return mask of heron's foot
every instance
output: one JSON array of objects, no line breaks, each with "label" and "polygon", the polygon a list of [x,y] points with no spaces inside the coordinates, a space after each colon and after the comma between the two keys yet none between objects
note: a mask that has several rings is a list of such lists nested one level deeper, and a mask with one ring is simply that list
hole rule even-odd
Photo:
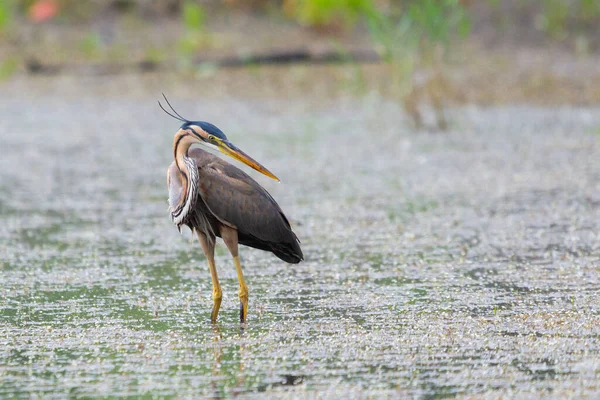
[{"label": "heron's foot", "polygon": [[222,299],[222,293],[219,287],[219,290],[214,290],[213,293],[213,306],[211,314],[211,321],[214,325],[215,324],[218,316]]},{"label": "heron's foot", "polygon": [[246,286],[245,285],[240,287],[239,291],[240,305],[240,321],[241,323],[245,323],[247,318],[248,308],[248,290]]}]

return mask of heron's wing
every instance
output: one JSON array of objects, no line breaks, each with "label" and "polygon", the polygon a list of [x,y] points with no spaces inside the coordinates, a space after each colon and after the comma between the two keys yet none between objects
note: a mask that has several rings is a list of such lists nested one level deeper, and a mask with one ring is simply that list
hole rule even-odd
[{"label": "heron's wing", "polygon": [[238,168],[206,152],[198,153],[190,150],[190,156],[194,157],[198,166],[199,174],[199,193],[212,214],[223,223],[235,228],[244,235],[250,235],[258,239],[272,243],[295,242],[297,238],[293,232],[287,219],[278,205],[268,192],[249,176]]}]

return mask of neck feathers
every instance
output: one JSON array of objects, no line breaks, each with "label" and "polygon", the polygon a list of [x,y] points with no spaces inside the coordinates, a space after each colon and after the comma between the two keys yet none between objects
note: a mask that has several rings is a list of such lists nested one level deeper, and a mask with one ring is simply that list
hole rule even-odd
[{"label": "neck feathers", "polygon": [[187,158],[189,147],[196,141],[192,135],[188,131],[180,129],[176,134],[174,138],[173,147],[173,155],[179,169],[181,170],[184,166],[184,158]]},{"label": "neck feathers", "polygon": [[190,134],[183,130],[181,130],[175,135],[173,149],[174,157],[176,165],[179,171],[182,185],[181,190],[181,195],[179,203],[171,210],[171,215],[174,223],[180,227],[183,223],[185,219],[194,207],[197,195],[198,181],[198,172],[196,164],[194,160],[188,157],[188,151],[190,147],[195,141]]}]

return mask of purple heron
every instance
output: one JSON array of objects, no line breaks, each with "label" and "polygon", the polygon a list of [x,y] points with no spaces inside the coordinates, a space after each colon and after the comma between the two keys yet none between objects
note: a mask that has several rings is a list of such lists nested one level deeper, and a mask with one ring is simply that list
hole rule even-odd
[{"label": "purple heron", "polygon": [[240,322],[246,323],[248,308],[248,288],[245,282],[238,253],[238,244],[271,252],[283,261],[290,263],[299,263],[303,258],[298,238],[292,230],[288,220],[279,206],[270,194],[246,173],[216,156],[199,148],[189,148],[194,144],[199,144],[219,151],[278,181],[276,176],[255,160],[234,145],[219,128],[208,122],[187,120],[177,113],[163,94],[164,98],[174,114],[170,113],[158,102],[164,112],[183,123],[174,136],[173,151],[174,160],[167,170],[167,181],[169,193],[169,210],[172,220],[179,230],[185,225],[195,232],[208,262],[213,288],[213,306],[211,314],[212,323],[216,322],[222,299],[222,294],[214,259],[216,237],[221,237],[233,258],[239,280]]}]

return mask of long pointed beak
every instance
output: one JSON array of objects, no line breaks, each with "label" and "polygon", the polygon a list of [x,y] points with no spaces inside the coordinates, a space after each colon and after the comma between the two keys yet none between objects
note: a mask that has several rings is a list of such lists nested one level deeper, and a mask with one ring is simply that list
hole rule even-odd
[{"label": "long pointed beak", "polygon": [[218,141],[218,147],[221,152],[249,166],[259,172],[277,181],[280,181],[278,177],[277,177],[272,173],[265,167],[255,160],[229,141]]}]

